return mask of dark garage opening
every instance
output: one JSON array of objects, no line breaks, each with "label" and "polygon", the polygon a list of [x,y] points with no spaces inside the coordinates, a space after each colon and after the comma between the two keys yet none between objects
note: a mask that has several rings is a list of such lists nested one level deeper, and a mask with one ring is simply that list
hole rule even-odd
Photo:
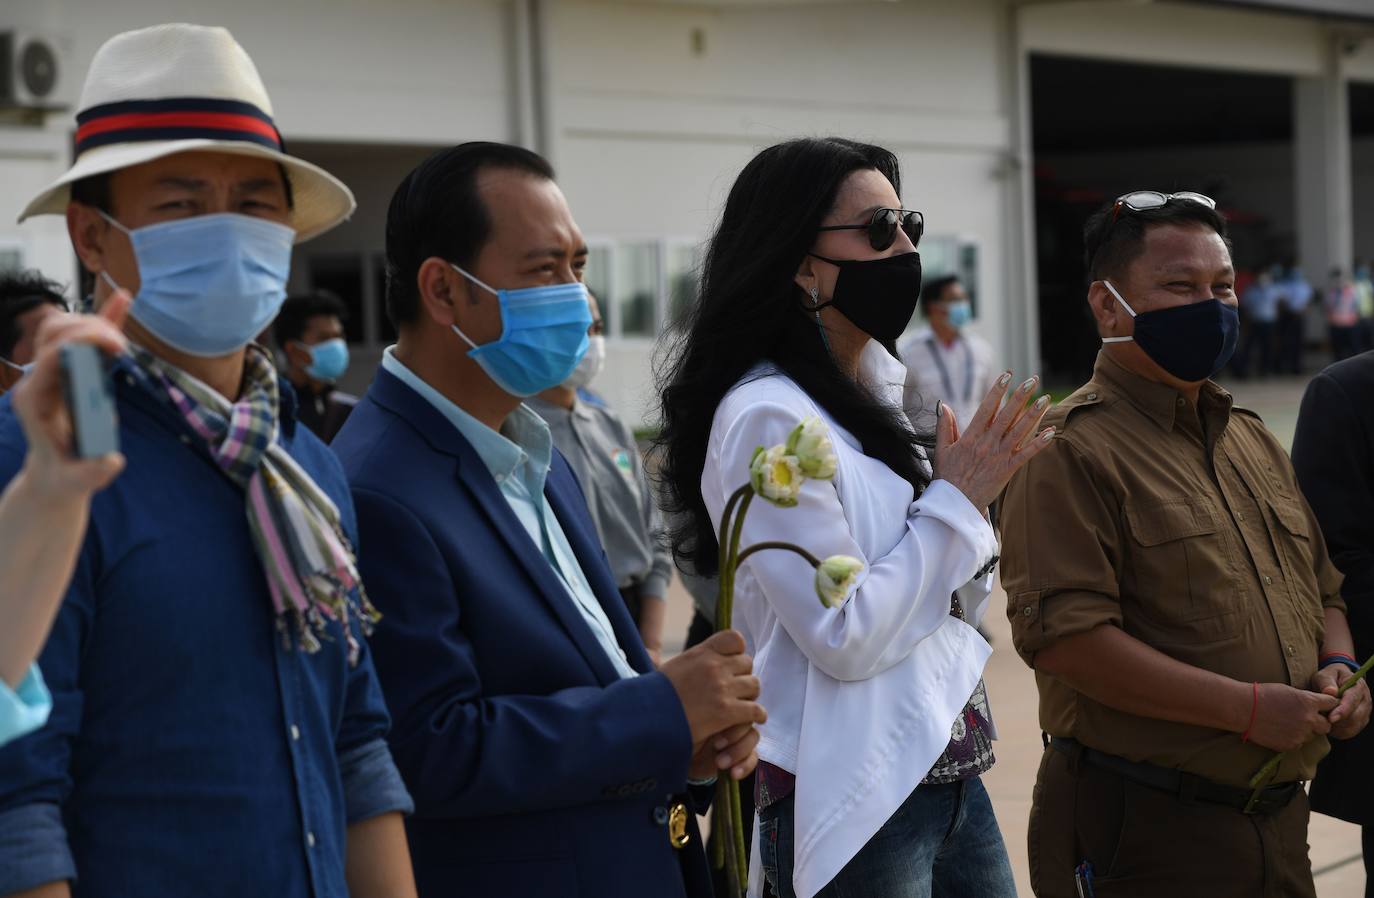
[{"label": "dark garage opening", "polygon": [[1292,259],[1295,251],[1294,218],[1293,87],[1291,78],[1207,69],[1118,63],[1036,54],[1031,57],[1032,122],[1035,163],[1035,210],[1041,359],[1046,379],[1059,386],[1074,386],[1088,377],[1100,342],[1083,298],[1087,289],[1081,230],[1088,215],[1101,204],[1133,189],[1196,190],[1215,198],[1230,221],[1238,272]]}]

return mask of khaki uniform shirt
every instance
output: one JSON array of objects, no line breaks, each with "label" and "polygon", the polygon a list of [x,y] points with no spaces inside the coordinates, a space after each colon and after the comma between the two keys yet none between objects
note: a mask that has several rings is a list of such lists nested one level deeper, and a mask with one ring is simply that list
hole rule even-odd
[{"label": "khaki uniform shirt", "polygon": [[[1053,443],[1015,475],[1004,495],[1002,572],[1016,649],[1032,667],[1035,653],[1062,638],[1108,623],[1179,661],[1245,682],[1276,682],[1307,689],[1315,672],[1324,629],[1324,607],[1345,608],[1338,594],[1342,578],[1329,561],[1318,524],[1298,488],[1288,456],[1255,414],[1232,406],[1231,396],[1211,381],[1203,385],[1199,399],[1200,416],[1179,392],[1131,373],[1102,352],[1092,379],[1045,417],[1059,431]],[[1243,786],[1272,754],[1265,748],[1243,743],[1238,733],[1135,716],[1108,707],[1037,671],[1041,725],[1047,732],[1123,758],[1184,770],[1222,783]],[[1310,779],[1329,746],[1319,737],[1285,761],[1277,780]]]}]

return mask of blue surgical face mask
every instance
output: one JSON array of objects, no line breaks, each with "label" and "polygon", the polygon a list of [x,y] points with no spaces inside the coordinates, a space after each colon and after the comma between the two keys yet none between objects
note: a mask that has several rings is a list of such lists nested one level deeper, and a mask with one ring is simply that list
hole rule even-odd
[{"label": "blue surgical face mask", "polygon": [[580,282],[511,290],[497,290],[480,281],[456,265],[454,269],[473,283],[498,297],[503,331],[498,340],[478,346],[454,324],[453,331],[472,348],[468,353],[498,386],[511,395],[524,398],[561,384],[571,375],[589,346],[588,331],[592,318],[585,288]]},{"label": "blue surgical face mask", "polygon": [[968,325],[972,318],[971,304],[967,299],[949,303],[948,309],[950,326],[956,329],[961,329]]},{"label": "blue surgical face mask", "polygon": [[349,351],[345,340],[341,338],[333,338],[313,345],[301,344],[311,357],[311,363],[304,369],[306,374],[316,380],[333,383],[347,371],[349,360]]},{"label": "blue surgical face mask", "polygon": [[[247,345],[274,319],[284,299],[295,233],[290,227],[264,219],[233,213],[211,214],[165,222],[130,230],[101,212],[110,223],[130,237],[139,271],[140,285],[129,314],[163,343],[188,354],[203,357],[225,356]],[[112,287],[118,287],[106,271],[100,273]]]}]

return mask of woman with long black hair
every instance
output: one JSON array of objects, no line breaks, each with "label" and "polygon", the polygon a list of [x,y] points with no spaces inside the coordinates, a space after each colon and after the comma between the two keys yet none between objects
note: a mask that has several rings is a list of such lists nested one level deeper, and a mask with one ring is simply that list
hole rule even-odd
[{"label": "woman with long black hair", "polygon": [[759,553],[746,560],[736,581],[734,622],[749,642],[770,720],[760,729],[757,846],[750,894],[759,895],[763,878],[779,898],[950,896],[1001,898],[1015,893],[1006,850],[979,775],[991,766],[993,729],[980,674],[991,650],[975,629],[986,607],[998,542],[985,514],[1013,471],[1045,445],[1052,434],[1035,432],[1048,400],[1027,404],[1038,383],[1030,378],[1002,404],[1012,376],[1004,373],[962,435],[951,413],[939,414],[936,435],[916,435],[900,408],[905,371],[893,347],[912,316],[920,289],[921,214],[901,208],[898,160],[883,148],[833,138],[798,140],[770,147],[749,163],[734,184],[705,258],[701,294],[663,385],[661,450],[667,498],[677,524],[671,539],[683,565],[709,575],[716,568],[716,529],[728,497],[745,480],[755,447],[780,444],[801,419],[815,414],[828,424],[838,461],[833,481],[808,484],[795,508],[755,502],[744,526],[744,545],[775,539],[800,545],[819,557],[850,554],[866,564],[856,590],[836,609],[818,603],[807,563],[787,552]]}]

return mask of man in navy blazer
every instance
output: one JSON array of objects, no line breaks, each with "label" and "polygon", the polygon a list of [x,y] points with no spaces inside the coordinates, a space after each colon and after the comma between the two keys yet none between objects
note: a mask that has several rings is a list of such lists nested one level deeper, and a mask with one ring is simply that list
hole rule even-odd
[{"label": "man in navy blazer", "polygon": [[407,828],[421,896],[664,896],[710,896],[710,886],[691,801],[718,772],[742,779],[755,765],[758,684],[739,633],[722,633],[654,670],[616,587],[575,476],[553,447],[546,426],[520,399],[564,380],[585,350],[589,314],[580,277],[588,252],[546,161],[521,148],[478,142],[440,151],[405,178],[392,199],[387,222],[388,312],[400,333],[370,388],[334,442],[356,498],[362,578],[383,618],[370,645],[392,718],[391,749],[417,806]]}]

